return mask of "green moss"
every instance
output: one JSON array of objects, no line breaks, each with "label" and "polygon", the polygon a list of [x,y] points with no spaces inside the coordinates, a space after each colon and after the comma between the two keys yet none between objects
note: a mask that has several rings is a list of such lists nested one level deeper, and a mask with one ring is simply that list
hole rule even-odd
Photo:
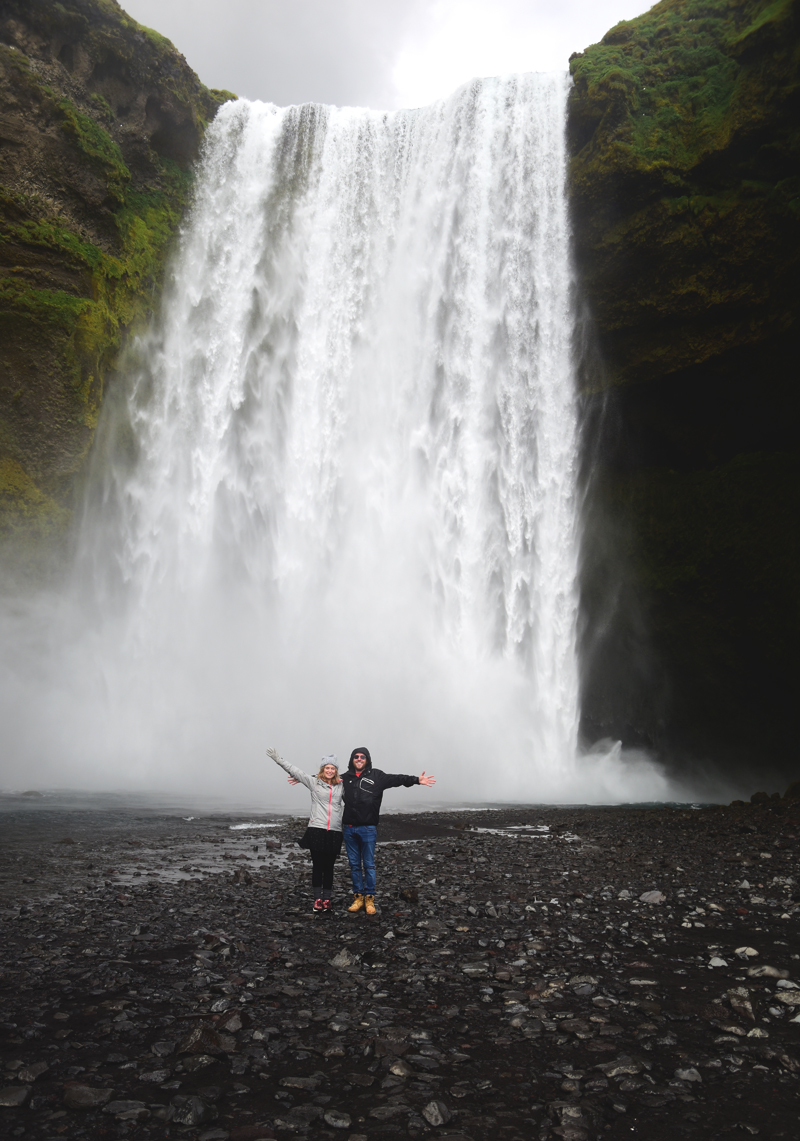
[{"label": "green moss", "polygon": [[[601,41],[570,61],[575,84],[570,99],[571,188],[576,226],[576,253],[597,326],[605,370],[586,386],[646,379],[720,355],[735,345],[765,338],[797,318],[800,269],[800,123],[796,111],[800,82],[800,41],[797,6],[787,0],[663,0],[644,15],[616,26]],[[743,306],[750,308],[747,321],[742,320]]]},{"label": "green moss", "polygon": [[79,111],[68,99],[61,99],[58,104],[58,108],[63,118],[62,129],[73,138],[80,150],[104,176],[111,196],[122,204],[125,200],[125,190],[131,179],[131,175],[119,148],[104,129],[93,119]]},{"label": "green moss", "polygon": [[109,124],[113,123],[115,116],[113,110],[107,100],[99,93],[95,92],[90,97],[90,101],[102,118]]},{"label": "green moss", "polygon": [[62,291],[30,288],[26,283],[16,281],[12,278],[0,280],[0,325],[8,323],[12,314],[16,313],[33,323],[42,326],[53,326],[69,333],[73,331],[78,320],[84,311],[93,304],[90,300]]},{"label": "green moss", "polygon": [[140,24],[140,30],[147,38],[152,45],[160,50],[175,50],[171,42],[161,34],[155,30]]},{"label": "green moss", "polygon": [[0,458],[0,544],[13,540],[23,540],[26,545],[59,536],[69,521],[70,513],[43,492],[27,474],[18,462],[8,457]]},{"label": "green moss", "polygon": [[[600,43],[570,61],[575,87],[573,100],[576,141],[581,146],[595,139],[594,154],[584,159],[600,159],[600,150],[613,149],[615,163],[646,178],[663,178],[668,171],[678,179],[706,157],[727,146],[740,128],[748,129],[769,114],[785,78],[796,84],[797,48],[793,0],[663,0],[642,17],[615,26]],[[760,66],[748,57],[755,44],[761,52],[769,52],[769,84],[753,83]]]},{"label": "green moss", "polygon": [[[28,247],[57,251],[72,262],[93,271],[98,270],[108,256],[98,246],[84,240],[57,219],[32,220],[28,219],[19,223],[8,222],[0,234],[0,246],[13,244]],[[12,197],[0,186],[0,207]]]}]

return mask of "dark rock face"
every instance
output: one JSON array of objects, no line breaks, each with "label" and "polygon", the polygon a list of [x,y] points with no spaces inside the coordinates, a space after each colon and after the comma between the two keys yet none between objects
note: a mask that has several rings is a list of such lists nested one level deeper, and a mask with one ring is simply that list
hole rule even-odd
[{"label": "dark rock face", "polygon": [[589,537],[585,581],[587,667],[584,704],[587,732],[660,747],[674,757],[720,759],[728,767],[772,759],[777,772],[788,773],[794,753],[794,697],[800,681],[795,650],[800,632],[800,463],[797,444],[798,389],[794,357],[800,301],[800,36],[800,8],[793,1],[664,0],[641,18],[619,24],[571,64],[575,84],[570,106],[571,190],[578,266],[589,310],[583,380],[595,476],[589,497]]},{"label": "dark rock face", "polygon": [[206,125],[229,94],[206,90],[170,42],[133,22],[113,0],[4,0],[0,12],[0,335],[0,540],[13,539],[17,548],[60,533],[67,522],[72,490],[91,442],[106,378],[112,369],[126,330],[150,314],[162,275],[164,256],[190,192],[190,168]]}]

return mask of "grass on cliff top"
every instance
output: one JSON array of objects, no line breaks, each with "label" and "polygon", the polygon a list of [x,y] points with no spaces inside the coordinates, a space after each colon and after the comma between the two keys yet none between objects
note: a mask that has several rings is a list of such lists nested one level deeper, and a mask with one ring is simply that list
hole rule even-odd
[{"label": "grass on cliff top", "polygon": [[575,84],[588,105],[588,115],[597,123],[614,104],[624,104],[628,115],[617,141],[628,143],[639,162],[645,165],[664,163],[686,169],[697,161],[698,155],[727,143],[739,117],[730,113],[739,96],[737,84],[746,50],[767,39],[774,43],[775,68],[781,67],[779,57],[797,54],[797,38],[792,29],[796,0],[663,0],[642,16],[615,25],[600,42],[572,58],[570,65]]}]

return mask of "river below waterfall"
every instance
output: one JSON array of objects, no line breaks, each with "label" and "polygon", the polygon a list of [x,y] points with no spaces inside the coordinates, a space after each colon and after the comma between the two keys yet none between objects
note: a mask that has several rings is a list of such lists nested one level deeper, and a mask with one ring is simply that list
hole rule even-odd
[{"label": "river below waterfall", "polygon": [[14,653],[4,655],[4,715],[11,728],[12,780],[52,784],[241,791],[278,779],[263,763],[266,743],[309,768],[321,754],[368,742],[377,766],[400,772],[435,771],[448,802],[665,798],[668,785],[649,762],[606,747],[583,759],[579,750],[578,574],[580,541],[579,432],[573,362],[574,292],[565,183],[565,115],[568,75],[531,75],[476,81],[428,109],[391,113],[310,105],[286,108],[241,101],[223,106],[207,134],[193,210],[185,225],[158,322],[133,345],[100,424],[68,591],[46,602],[18,603],[3,619]]}]

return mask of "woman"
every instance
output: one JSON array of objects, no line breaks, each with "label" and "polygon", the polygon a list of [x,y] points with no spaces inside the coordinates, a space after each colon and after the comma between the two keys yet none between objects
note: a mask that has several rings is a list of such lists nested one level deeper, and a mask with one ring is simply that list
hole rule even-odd
[{"label": "woman", "polygon": [[311,791],[311,814],[303,845],[308,847],[312,857],[312,886],[315,896],[313,911],[318,912],[331,910],[330,898],[333,881],[334,864],[341,851],[343,836],[342,830],[343,790],[335,755],[323,756],[319,772],[313,776],[288,763],[271,746],[266,754],[288,773],[291,783],[301,783]]}]

